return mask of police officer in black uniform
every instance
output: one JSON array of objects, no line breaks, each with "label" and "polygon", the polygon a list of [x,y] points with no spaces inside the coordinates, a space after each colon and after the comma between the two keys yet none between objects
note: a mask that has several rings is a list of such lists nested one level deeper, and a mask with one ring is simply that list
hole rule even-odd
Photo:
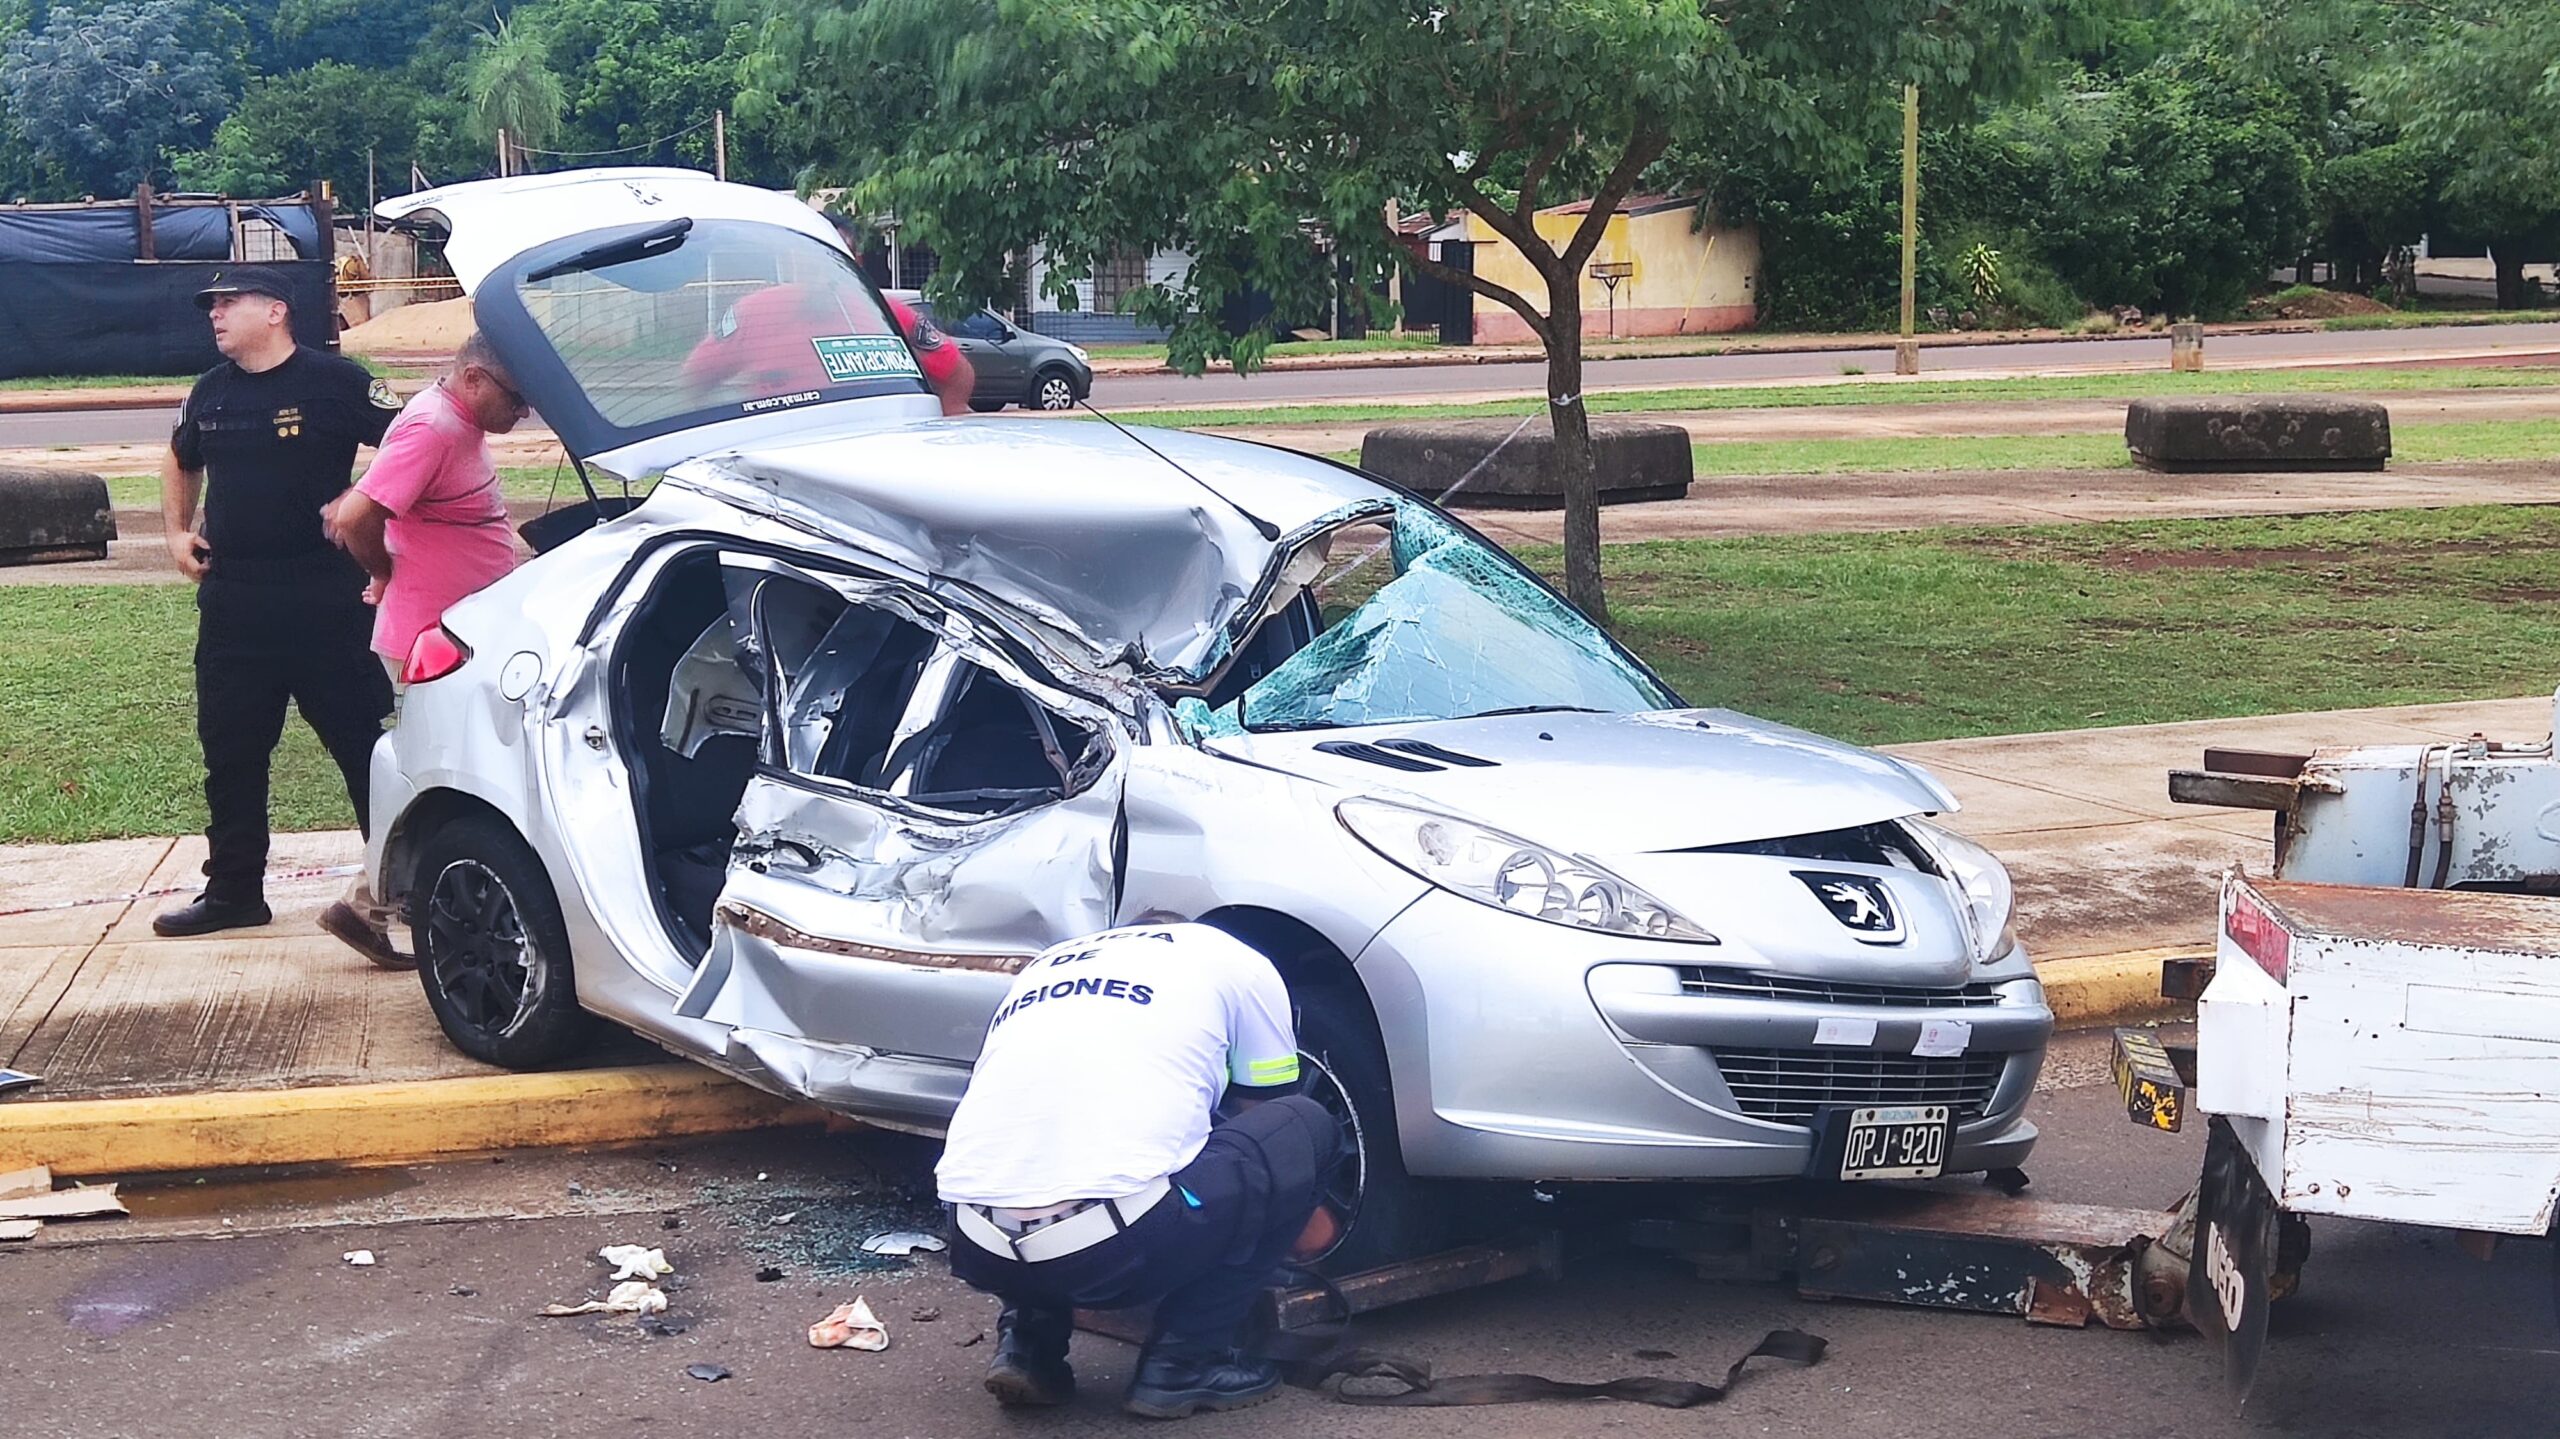
[{"label": "police officer in black uniform", "polygon": [[378,443],[399,407],[388,389],[352,360],[299,346],[291,335],[288,279],[270,267],[227,267],[198,296],[224,360],[194,383],[161,468],[166,531],[173,560],[198,587],[197,704],[209,816],[205,890],[193,900],[153,919],[156,934],[181,937],[270,922],[262,885],[267,856],[269,768],[291,701],[341,769],[359,826],[366,825],[370,754],[392,702],[390,677],[369,647],[373,615],[364,598],[369,577],[323,531],[320,509],[349,485],[356,448]]}]

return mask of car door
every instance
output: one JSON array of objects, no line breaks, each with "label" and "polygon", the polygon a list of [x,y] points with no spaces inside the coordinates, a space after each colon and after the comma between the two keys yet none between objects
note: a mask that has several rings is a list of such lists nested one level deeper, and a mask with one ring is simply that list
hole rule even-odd
[{"label": "car door", "polygon": [[1111,926],[1118,904],[1125,753],[1105,712],[1057,691],[956,635],[949,621],[888,594],[851,599],[811,645],[782,634],[780,593],[767,585],[749,622],[751,662],[766,676],[760,759],[736,812],[737,840],[714,916],[712,949],[678,1012],[738,1027],[885,1053],[967,1063],[974,1058],[987,1021],[1019,967],[1046,946]]},{"label": "car door", "polygon": [[1024,398],[1027,376],[1021,351],[1011,328],[997,316],[983,310],[964,316],[946,328],[960,341],[977,374],[972,398],[989,404],[1019,402]]}]

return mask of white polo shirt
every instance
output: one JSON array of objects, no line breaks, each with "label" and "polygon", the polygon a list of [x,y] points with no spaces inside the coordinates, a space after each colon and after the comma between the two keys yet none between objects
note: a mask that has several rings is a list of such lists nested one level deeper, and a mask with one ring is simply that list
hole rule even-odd
[{"label": "white polo shirt", "polygon": [[1295,1083],[1299,1066],[1286,987],[1268,959],[1212,926],[1188,923],[1116,929],[1048,950],[1022,971],[992,1021],[968,1087],[953,1119],[936,1177],[944,1202],[1031,1209],[1070,1200],[1122,1198],[1192,1162],[1206,1141],[1215,1107],[1229,1084],[1263,1089]]}]

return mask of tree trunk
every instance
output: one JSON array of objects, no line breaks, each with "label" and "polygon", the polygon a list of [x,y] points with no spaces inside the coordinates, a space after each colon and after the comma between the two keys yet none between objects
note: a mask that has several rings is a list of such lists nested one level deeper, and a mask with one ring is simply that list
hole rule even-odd
[{"label": "tree trunk", "polygon": [[2514,310],[2524,308],[2524,246],[2519,242],[2493,244],[2491,251],[2494,266],[2496,306],[2502,310]]},{"label": "tree trunk", "polygon": [[1595,623],[1606,626],[1608,621],[1600,559],[1600,537],[1595,460],[1583,390],[1583,338],[1578,276],[1569,272],[1548,275],[1547,393],[1554,440],[1553,461],[1565,501],[1564,527],[1565,589],[1567,598]]}]

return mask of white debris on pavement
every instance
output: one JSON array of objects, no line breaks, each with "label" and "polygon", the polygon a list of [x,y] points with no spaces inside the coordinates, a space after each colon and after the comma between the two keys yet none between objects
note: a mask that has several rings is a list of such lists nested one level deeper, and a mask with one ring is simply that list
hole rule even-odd
[{"label": "white debris on pavement", "polygon": [[668,1298],[662,1290],[642,1280],[632,1280],[614,1285],[604,1300],[589,1300],[577,1305],[550,1304],[540,1311],[542,1317],[565,1317],[593,1313],[657,1314],[668,1308]]},{"label": "white debris on pavement", "polygon": [[356,1249],[342,1252],[342,1262],[352,1267],[374,1267],[377,1263],[376,1255],[370,1249]]},{"label": "white debris on pavement", "polygon": [[904,1256],[920,1252],[942,1252],[945,1247],[944,1241],[935,1235],[919,1231],[887,1231],[866,1238],[860,1246],[863,1252],[877,1255]]},{"label": "white debris on pavement", "polygon": [[809,1342],[813,1347],[841,1347],[874,1352],[884,1351],[889,1345],[889,1337],[884,1323],[877,1319],[864,1298],[858,1298],[839,1306],[827,1316],[811,1326],[808,1332]]},{"label": "white debris on pavement", "polygon": [[598,1252],[598,1257],[616,1269],[611,1278],[618,1280],[652,1280],[674,1272],[674,1267],[666,1258],[663,1249],[632,1244],[607,1245]]}]

